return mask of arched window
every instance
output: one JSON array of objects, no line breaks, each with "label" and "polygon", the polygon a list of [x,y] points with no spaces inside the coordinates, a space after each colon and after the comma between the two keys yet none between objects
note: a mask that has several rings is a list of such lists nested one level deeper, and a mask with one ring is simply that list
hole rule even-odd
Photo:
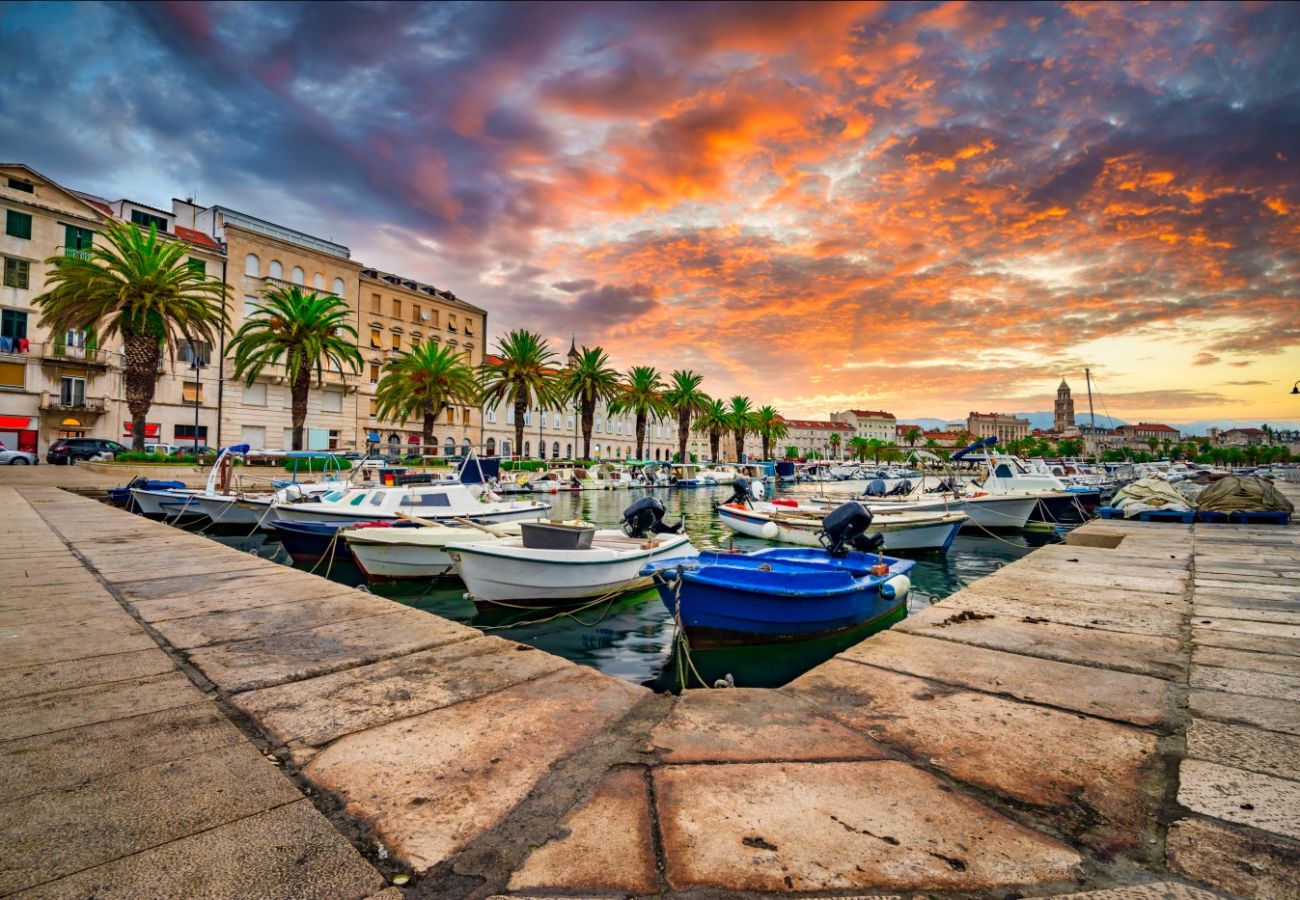
[{"label": "arched window", "polygon": [[318,290],[324,290],[324,276],[320,273],[315,273],[313,276],[313,287]]},{"label": "arched window", "polygon": [[343,279],[336,277],[333,282],[333,292],[340,297],[344,295],[345,291],[345,285]]},{"label": "arched window", "polygon": [[546,457],[546,445],[543,440],[539,440],[539,458],[544,460]]},{"label": "arched window", "polygon": [[471,443],[468,438],[463,438],[461,445],[461,456],[468,457],[471,451],[472,447]]},{"label": "arched window", "polygon": [[601,451],[601,445],[598,443],[594,445],[592,452],[594,458],[599,458]]},{"label": "arched window", "polygon": [[527,458],[531,456],[531,448],[530,441],[525,441],[523,446],[522,457]]},{"label": "arched window", "polygon": [[560,455],[560,445],[558,441],[553,443],[552,448],[552,456],[557,459]]},{"label": "arched window", "polygon": [[455,455],[455,443],[453,438],[447,437],[444,442],[444,456],[450,457]]},{"label": "arched window", "polygon": [[572,459],[573,455],[572,443],[566,443],[566,457]]},{"label": "arched window", "polygon": [[269,265],[269,276],[272,278],[283,280],[283,267],[281,261],[272,259]]},{"label": "arched window", "polygon": [[485,448],[485,452],[487,456],[495,456],[496,444],[495,438],[490,437],[486,439]]},{"label": "arched window", "polygon": [[401,449],[401,439],[399,435],[395,433],[389,435],[388,439],[389,451],[390,455],[400,455]]},{"label": "arched window", "polygon": [[305,285],[305,272],[301,267],[295,266],[292,270],[291,279],[294,284],[301,285]]},{"label": "arched window", "polygon": [[248,253],[245,259],[245,274],[256,277],[260,275],[260,260],[256,254]]}]

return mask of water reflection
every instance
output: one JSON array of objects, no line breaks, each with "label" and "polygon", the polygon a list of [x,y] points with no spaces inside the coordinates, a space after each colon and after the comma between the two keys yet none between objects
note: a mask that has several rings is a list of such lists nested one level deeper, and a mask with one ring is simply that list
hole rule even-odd
[{"label": "water reflection", "polygon": [[[678,688],[678,671],[690,668],[673,653],[674,624],[653,589],[628,595],[602,607],[575,613],[529,610],[479,610],[464,597],[464,586],[457,579],[444,579],[431,585],[379,585],[371,589],[379,595],[527,644],[624,679],[666,690]],[[1027,553],[1031,548],[1056,539],[1054,535],[985,535],[961,533],[946,555],[916,554],[910,610],[915,612]],[[731,649],[691,653],[691,660],[701,679],[709,683],[730,674],[738,687],[780,686],[864,637],[851,632],[830,638],[777,647]],[[713,512],[713,505],[729,496],[728,488],[656,491],[668,509],[668,520],[684,519],[687,532],[699,549],[733,546],[743,551],[773,545],[761,539],[732,535]],[[616,527],[623,509],[645,492],[587,492],[546,497],[558,518],[580,518],[602,527]],[[292,564],[274,536],[214,536],[219,541],[288,564]],[[316,565],[315,573],[341,583],[360,587],[366,578],[353,564]],[[698,680],[691,674],[690,686],[698,686]]]}]

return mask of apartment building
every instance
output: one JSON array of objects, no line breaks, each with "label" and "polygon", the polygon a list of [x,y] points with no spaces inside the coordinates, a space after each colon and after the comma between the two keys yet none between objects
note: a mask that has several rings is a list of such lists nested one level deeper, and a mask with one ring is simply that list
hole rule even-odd
[{"label": "apartment building", "polygon": [[360,271],[361,313],[360,345],[365,367],[360,392],[363,423],[367,444],[390,453],[416,450],[428,455],[462,455],[472,448],[478,448],[484,440],[482,414],[477,406],[458,405],[441,412],[435,420],[433,447],[421,448],[423,422],[422,417],[403,423],[379,419],[375,393],[385,365],[396,355],[423,341],[444,344],[462,353],[466,364],[476,367],[483,362],[483,342],[487,326],[487,311],[462,300],[453,293],[390,273],[368,268]]},{"label": "apartment building", "polygon": [[1153,438],[1159,444],[1165,441],[1176,442],[1180,440],[1180,431],[1166,424],[1141,422],[1137,424],[1129,424],[1121,425],[1116,431],[1122,442],[1123,446],[1137,450],[1150,451],[1150,442]]},{"label": "apartment building", "polygon": [[996,437],[1000,443],[1029,437],[1030,423],[1028,419],[1005,414],[993,413],[980,413],[972,411],[968,416],[965,428],[977,441],[989,437]]},{"label": "apartment building", "polygon": [[[787,436],[778,442],[773,451],[778,457],[782,456],[786,448],[794,446],[800,456],[806,456],[813,451],[822,458],[846,456],[850,455],[850,442],[856,435],[856,428],[854,424],[846,421],[807,420],[789,419],[782,418],[788,430]],[[832,449],[831,437],[834,433],[839,435],[839,450]]]},{"label": "apartment building", "polygon": [[[170,213],[128,199],[109,200],[66,188],[22,163],[0,164],[0,219],[4,220],[0,248],[3,265],[3,285],[0,289],[0,442],[42,454],[49,443],[61,437],[95,436],[128,442],[131,438],[131,418],[123,398],[120,337],[102,341],[92,330],[54,334],[40,324],[40,312],[31,302],[44,291],[51,256],[88,253],[98,232],[114,219],[155,227],[163,238],[185,242],[190,263],[219,278],[226,259],[219,243],[178,224]],[[171,443],[206,442],[207,431],[215,425],[215,405],[201,399],[215,392],[217,373],[192,368],[196,348],[183,346],[163,359],[145,436],[150,440]]]},{"label": "apartment building", "polygon": [[867,440],[876,439],[889,443],[895,442],[896,426],[896,417],[888,412],[877,410],[847,410],[840,412],[831,412],[830,417],[831,421],[848,423],[853,427],[854,435]]}]

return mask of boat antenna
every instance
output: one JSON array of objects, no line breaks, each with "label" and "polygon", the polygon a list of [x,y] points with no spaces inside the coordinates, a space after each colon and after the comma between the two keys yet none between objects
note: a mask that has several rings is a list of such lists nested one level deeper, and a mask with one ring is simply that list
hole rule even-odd
[{"label": "boat antenna", "polygon": [[1092,390],[1089,368],[1085,368],[1085,374],[1089,403],[1089,408],[1091,420],[1091,424],[1095,440],[1096,432],[1095,411],[1093,407]]}]

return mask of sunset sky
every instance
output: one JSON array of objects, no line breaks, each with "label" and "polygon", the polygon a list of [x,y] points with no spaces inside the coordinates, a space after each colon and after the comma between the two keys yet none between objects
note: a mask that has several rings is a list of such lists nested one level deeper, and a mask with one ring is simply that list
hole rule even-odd
[{"label": "sunset sky", "polygon": [[561,343],[604,344],[620,368],[640,363],[700,369],[712,394],[744,393],[794,416],[820,417],[845,406],[889,409],[901,418],[1047,409],[1063,375],[1082,395],[1084,366],[1090,366],[1111,416],[1177,422],[1220,417],[1265,422],[1300,421],[1300,398],[1288,394],[1300,371],[1300,4],[943,4],[803,4],[14,4],[0,5],[0,159],[26,163],[69,187],[161,205],[190,194],[349,244],[358,260],[448,288],[488,310],[492,333],[528,326]]}]

